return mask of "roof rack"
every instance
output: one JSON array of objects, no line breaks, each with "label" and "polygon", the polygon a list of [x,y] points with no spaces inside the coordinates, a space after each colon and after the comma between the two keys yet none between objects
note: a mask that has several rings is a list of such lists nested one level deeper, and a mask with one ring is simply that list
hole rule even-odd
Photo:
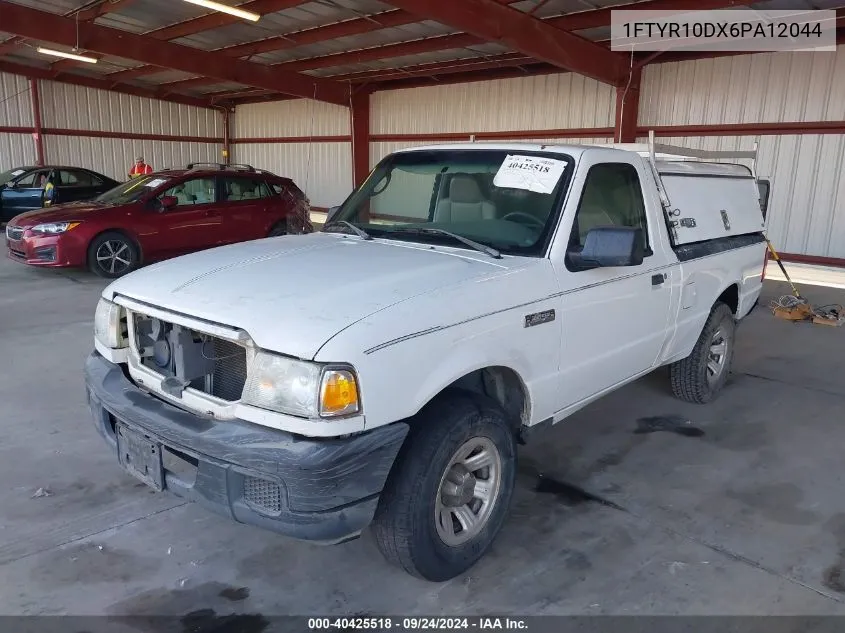
[{"label": "roof rack", "polygon": [[759,139],[755,139],[753,150],[703,150],[659,143],[655,142],[655,130],[649,130],[647,143],[609,143],[602,146],[636,152],[643,156],[647,157],[656,182],[661,201],[665,208],[669,208],[670,203],[657,168],[656,162],[657,158],[670,161],[687,159],[706,160],[731,159],[752,159],[751,173],[755,180],[757,179],[757,158]]},{"label": "roof rack", "polygon": [[209,162],[195,162],[187,165],[187,170],[193,170],[202,168],[203,166],[208,167],[213,167],[219,170],[235,170],[255,172],[257,170],[249,164],[228,164]]}]

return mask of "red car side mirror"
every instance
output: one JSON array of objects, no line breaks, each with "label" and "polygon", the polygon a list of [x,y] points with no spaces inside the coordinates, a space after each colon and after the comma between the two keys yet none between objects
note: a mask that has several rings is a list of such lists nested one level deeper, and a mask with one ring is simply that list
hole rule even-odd
[{"label": "red car side mirror", "polygon": [[178,205],[178,198],[174,196],[165,196],[160,199],[161,206],[163,210],[168,210]]}]

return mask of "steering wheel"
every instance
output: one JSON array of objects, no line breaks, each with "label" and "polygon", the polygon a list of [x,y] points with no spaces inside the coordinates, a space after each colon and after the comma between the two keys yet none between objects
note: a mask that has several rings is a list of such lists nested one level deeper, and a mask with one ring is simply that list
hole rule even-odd
[{"label": "steering wheel", "polygon": [[[503,220],[507,220],[512,217],[514,220],[523,224],[531,224],[542,229],[545,227],[545,223],[537,218],[527,213],[521,212],[511,212],[500,218]],[[528,222],[523,221],[528,219]]]}]

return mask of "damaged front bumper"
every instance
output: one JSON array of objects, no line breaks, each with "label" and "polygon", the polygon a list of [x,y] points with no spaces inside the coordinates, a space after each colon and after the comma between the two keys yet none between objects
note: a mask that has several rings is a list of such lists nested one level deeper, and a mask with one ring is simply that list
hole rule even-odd
[{"label": "damaged front bumper", "polygon": [[239,420],[218,421],[201,417],[173,406],[136,387],[117,366],[94,351],[86,361],[85,372],[88,399],[98,431],[118,455],[118,436],[138,438],[156,455],[154,468],[145,465],[145,482],[198,503],[237,522],[254,525],[295,538],[329,544],[340,542],[356,536],[370,523],[389,472],[408,430],[407,424],[397,423],[342,439],[313,440]]}]

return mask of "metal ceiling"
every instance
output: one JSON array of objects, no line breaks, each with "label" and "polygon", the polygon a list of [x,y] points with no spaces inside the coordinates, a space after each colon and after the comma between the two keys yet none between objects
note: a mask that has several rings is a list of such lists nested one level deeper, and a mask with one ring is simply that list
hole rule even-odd
[{"label": "metal ceiling", "polygon": [[[0,0],[0,14],[3,4],[15,4],[70,17],[77,11],[102,13],[93,22],[98,25],[149,37],[151,46],[156,46],[155,30],[184,22],[188,33],[171,42],[195,49],[239,57],[226,52],[228,47],[259,42],[264,50],[244,58],[255,64],[270,65],[306,60],[332,55],[331,64],[296,72],[317,78],[340,78],[355,73],[372,73],[368,80],[385,89],[406,68],[437,64],[453,67],[463,64],[477,64],[490,57],[515,52],[506,46],[467,36],[470,42],[460,46],[441,46],[437,40],[426,40],[456,33],[454,28],[435,21],[419,19],[378,0],[317,0],[302,3],[288,2],[288,8],[263,15],[257,23],[236,20],[207,29],[198,21],[195,29],[190,21],[210,15],[207,9],[176,0]],[[4,62],[51,70],[55,79],[72,82],[74,76],[81,75],[109,80],[108,74],[135,68],[144,69],[118,81],[156,91],[201,97],[213,93],[242,93],[252,90],[249,84],[216,78],[204,83],[198,80],[170,89],[165,85],[198,77],[189,72],[145,65],[132,59],[98,55],[100,62],[95,65],[60,62],[52,64],[33,49],[35,45],[49,42],[28,41],[0,31],[0,68]],[[586,40],[601,41],[608,39],[607,13],[599,10],[630,3],[634,0],[489,0],[544,19],[584,12],[602,14],[604,18],[591,28],[574,32]],[[842,0],[797,0],[808,8],[833,8],[845,4]],[[688,0],[636,0],[650,6],[661,3],[663,9],[675,3],[691,9],[697,4]],[[796,0],[765,0],[752,6],[763,9],[781,8],[785,2],[795,9]],[[222,0],[248,9],[262,0]],[[392,45],[391,55],[382,57],[371,49]],[[549,66],[536,59],[527,59],[524,68]],[[391,79],[379,82],[377,70],[389,74]],[[412,53],[405,55],[403,43],[414,43]],[[437,82],[437,69],[433,68],[428,76]],[[385,18],[399,25],[383,27]],[[275,94],[264,89],[265,96]]]}]

